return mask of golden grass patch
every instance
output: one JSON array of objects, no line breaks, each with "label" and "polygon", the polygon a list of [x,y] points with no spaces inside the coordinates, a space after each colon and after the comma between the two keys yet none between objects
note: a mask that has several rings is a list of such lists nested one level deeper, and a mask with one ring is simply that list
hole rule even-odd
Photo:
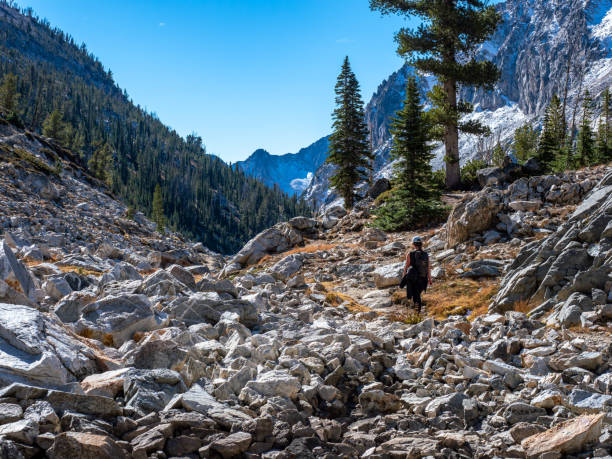
[{"label": "golden grass patch", "polygon": [[352,313],[367,312],[371,312],[371,309],[359,303],[353,298],[346,294],[333,290],[333,283],[329,282],[322,282],[321,284],[323,285],[325,294],[325,301],[332,306],[335,307],[342,305],[346,306],[348,310]]},{"label": "golden grass patch", "polygon": [[90,269],[86,269],[78,266],[68,265],[61,265],[57,266],[59,270],[65,273],[70,272],[76,272],[77,274],[86,276],[89,275],[98,276],[102,274],[102,272],[97,270]]},{"label": "golden grass patch", "polygon": [[442,319],[451,315],[463,315],[471,310],[473,314],[478,311],[483,311],[487,308],[498,289],[498,282],[493,280],[476,281],[471,279],[464,279],[456,278],[451,280],[435,283],[423,296],[426,306],[428,315]]},{"label": "golden grass patch", "polygon": [[387,318],[391,321],[398,322],[402,322],[408,324],[415,324],[419,323],[425,319],[425,317],[415,312],[408,312],[404,313],[397,312],[387,315]]}]

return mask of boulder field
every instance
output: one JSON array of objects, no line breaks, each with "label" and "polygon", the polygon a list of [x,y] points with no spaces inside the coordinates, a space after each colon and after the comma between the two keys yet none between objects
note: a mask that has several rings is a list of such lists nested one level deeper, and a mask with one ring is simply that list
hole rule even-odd
[{"label": "boulder field", "polygon": [[[562,175],[521,179],[505,189],[490,188],[460,197],[446,225],[424,233],[437,281],[432,292],[460,281],[501,283],[487,310],[441,313],[430,300],[426,315],[411,321],[397,315],[407,308],[395,298],[404,255],[413,233],[386,234],[371,227],[371,197],[348,213],[336,208],[316,218],[297,218],[262,232],[233,257],[221,256],[171,233],[161,237],[141,213],[129,218],[126,208],[88,181],[81,171],[67,167],[57,174],[45,174],[0,156],[0,195],[3,200],[0,252],[0,458],[337,458],[604,457],[612,453],[612,367],[608,322],[612,317],[610,170],[601,167]],[[19,138],[14,141],[36,154],[37,144]]]}]

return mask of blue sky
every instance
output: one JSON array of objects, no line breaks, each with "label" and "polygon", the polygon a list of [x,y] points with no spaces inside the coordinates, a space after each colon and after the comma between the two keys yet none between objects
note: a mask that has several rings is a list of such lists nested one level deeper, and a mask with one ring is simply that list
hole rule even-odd
[{"label": "blue sky", "polygon": [[111,70],[120,87],[125,88],[135,102],[156,113],[162,121],[184,135],[195,131],[202,136],[209,152],[231,162],[247,158],[256,148],[264,148],[274,154],[295,152],[330,132],[335,82],[344,56],[348,54],[362,87],[362,94],[366,102],[385,77],[402,66],[403,60],[395,54],[394,32],[406,23],[404,19],[370,12],[367,0],[178,0],[173,1],[143,0],[19,0],[20,7],[31,6],[37,14],[82,42]]}]

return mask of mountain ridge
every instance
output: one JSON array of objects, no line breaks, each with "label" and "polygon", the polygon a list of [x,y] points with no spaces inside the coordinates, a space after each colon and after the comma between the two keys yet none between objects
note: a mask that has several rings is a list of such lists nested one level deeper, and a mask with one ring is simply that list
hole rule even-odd
[{"label": "mountain ridge", "polygon": [[281,155],[272,155],[264,149],[258,149],[245,160],[234,163],[248,175],[261,180],[270,187],[279,186],[282,191],[291,194],[301,194],[309,184],[313,173],[321,166],[327,157],[328,141],[328,135],[301,149],[296,153],[289,153]]}]

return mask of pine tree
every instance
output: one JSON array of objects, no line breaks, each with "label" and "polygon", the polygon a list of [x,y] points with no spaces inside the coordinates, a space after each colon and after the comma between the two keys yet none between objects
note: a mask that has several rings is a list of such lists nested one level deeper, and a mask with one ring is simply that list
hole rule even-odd
[{"label": "pine tree", "polygon": [[536,155],[538,140],[538,132],[531,124],[527,123],[516,129],[514,134],[513,153],[520,162],[524,162]]},{"label": "pine tree", "polygon": [[460,170],[458,136],[460,130],[469,133],[482,134],[486,129],[480,124],[476,122],[461,123],[460,119],[463,114],[473,111],[471,105],[457,100],[457,85],[480,87],[490,90],[499,78],[500,72],[492,62],[475,58],[472,52],[492,35],[501,19],[494,6],[488,6],[485,0],[370,0],[370,5],[373,10],[380,10],[383,14],[394,13],[417,17],[425,21],[416,29],[401,29],[395,37],[399,45],[398,53],[403,56],[412,56],[411,62],[418,70],[435,75],[440,80],[440,85],[432,94],[432,105],[437,108],[434,120],[442,129],[441,136],[445,143],[446,155],[446,188],[455,189],[460,185]]},{"label": "pine tree", "polygon": [[500,142],[498,142],[493,150],[492,157],[492,161],[493,165],[499,167],[503,167],[507,156],[505,151]]},{"label": "pine tree", "polygon": [[161,185],[157,184],[153,195],[152,208],[152,215],[153,221],[157,226],[157,231],[163,234],[165,232],[166,220],[164,210],[163,200],[160,186]]},{"label": "pine tree", "polygon": [[542,132],[539,141],[537,151],[537,158],[543,166],[550,169],[557,156],[562,153],[566,129],[560,98],[555,94],[552,98],[550,103],[545,112]]},{"label": "pine tree", "polygon": [[114,169],[113,164],[113,160],[112,149],[108,143],[106,143],[95,150],[91,158],[88,162],[88,167],[93,175],[110,186],[111,184],[111,171]]},{"label": "pine tree", "polygon": [[348,57],[346,57],[335,87],[337,109],[333,112],[333,124],[334,132],[330,135],[329,154],[326,162],[336,165],[336,170],[330,181],[333,188],[344,198],[344,202],[347,209],[352,207],[354,200],[354,189],[360,181],[368,178],[368,171],[371,167],[370,162],[373,158],[367,138],[368,133],[358,81],[351,69]]},{"label": "pine tree", "polygon": [[591,127],[592,107],[592,99],[588,90],[584,94],[582,108],[582,117],[579,129],[576,151],[576,165],[579,167],[589,166],[595,162],[595,147],[594,134]]},{"label": "pine tree", "polygon": [[612,161],[612,139],[610,121],[611,123],[610,114],[611,95],[608,87],[602,92],[602,103],[600,120],[598,125],[597,140],[597,159],[600,163]]},{"label": "pine tree", "polygon": [[0,104],[7,114],[16,113],[19,96],[17,87],[18,79],[14,74],[10,73],[4,76],[2,84],[0,87]]},{"label": "pine tree", "polygon": [[434,187],[433,175],[430,162],[433,157],[432,150],[429,143],[431,139],[429,122],[427,116],[423,112],[416,80],[413,76],[407,79],[406,93],[403,108],[398,111],[391,125],[392,142],[391,157],[396,160],[394,167],[393,188],[387,200],[376,212],[376,226],[388,231],[394,231],[411,228],[420,223],[425,223],[434,219],[442,213],[444,209],[439,199],[440,191]]},{"label": "pine tree", "polygon": [[63,113],[60,110],[54,109],[47,117],[43,123],[43,135],[44,135],[53,139],[65,146],[69,144],[71,133],[70,126],[65,122]]}]

